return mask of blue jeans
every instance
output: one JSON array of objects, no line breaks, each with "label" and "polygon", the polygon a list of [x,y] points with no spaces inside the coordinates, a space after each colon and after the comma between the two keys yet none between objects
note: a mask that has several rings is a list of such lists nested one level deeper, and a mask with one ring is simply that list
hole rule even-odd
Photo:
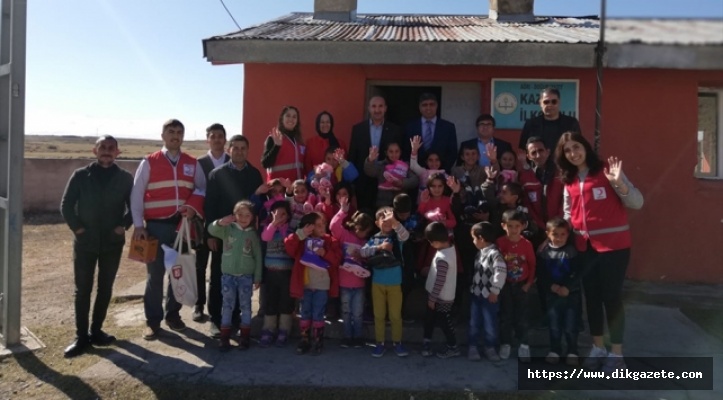
[{"label": "blue jeans", "polygon": [[341,287],[340,291],[342,311],[342,315],[344,323],[344,332],[345,338],[361,338],[363,335],[363,319],[364,297],[364,287],[356,288],[347,288]]},{"label": "blue jeans", "polygon": [[575,291],[569,293],[567,297],[561,297],[553,293],[547,293],[547,315],[549,324],[550,344],[550,351],[554,352],[558,354],[562,354],[561,340],[564,333],[567,344],[567,354],[578,354],[577,342],[578,338],[578,318],[581,308],[581,291]]},{"label": "blue jeans", "polygon": [[496,347],[498,339],[498,324],[499,296],[497,303],[491,303],[487,298],[470,295],[470,322],[468,336],[468,346],[477,346],[481,335],[481,329],[484,329],[484,347]]},{"label": "blue jeans", "polygon": [[302,301],[301,316],[301,320],[319,322],[323,322],[325,313],[328,295],[328,290],[320,290],[304,289],[304,295]]},{"label": "blue jeans", "polygon": [[[161,247],[162,243],[172,247],[176,234],[176,225],[172,223],[163,223],[148,221],[146,227],[148,234],[159,241],[158,249],[156,259],[150,263],[146,264],[147,268],[147,280],[144,295],[144,311],[146,318],[147,325],[153,327],[159,327],[161,322],[164,318],[163,303],[163,287],[166,271],[164,263],[164,252]],[[180,319],[179,312],[181,308],[181,304],[177,302],[173,294],[172,288],[169,279],[167,290],[165,319]]]},{"label": "blue jeans", "polygon": [[241,326],[250,326],[251,322],[251,301],[253,290],[253,275],[242,275],[238,276],[226,274],[223,274],[221,279],[222,289],[222,304],[221,327],[231,327],[233,312],[238,297],[239,307],[241,314]]}]

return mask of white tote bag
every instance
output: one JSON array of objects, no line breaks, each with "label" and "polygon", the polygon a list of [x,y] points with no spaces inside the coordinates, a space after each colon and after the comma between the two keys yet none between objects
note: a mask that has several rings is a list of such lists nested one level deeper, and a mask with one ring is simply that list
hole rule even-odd
[{"label": "white tote bag", "polygon": [[[182,222],[181,227],[177,235],[173,248],[166,245],[162,245],[164,253],[164,261],[165,267],[168,272],[174,297],[180,303],[187,306],[195,306],[198,297],[196,271],[196,258],[195,253],[191,250],[190,225],[186,218],[182,218]],[[187,246],[187,253],[183,253],[183,243],[185,239]]]}]

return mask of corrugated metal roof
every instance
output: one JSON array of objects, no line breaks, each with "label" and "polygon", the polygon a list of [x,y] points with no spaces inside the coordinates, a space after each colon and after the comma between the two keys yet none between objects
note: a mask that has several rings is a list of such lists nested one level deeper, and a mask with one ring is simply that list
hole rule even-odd
[{"label": "corrugated metal roof", "polygon": [[[247,28],[235,33],[213,37],[208,40],[262,40],[363,42],[375,41],[398,42],[517,42],[540,43],[596,43],[599,36],[599,22],[598,18],[537,17],[535,22],[528,23],[510,22],[499,22],[483,16],[391,15],[361,14],[353,22],[341,22],[313,19],[313,13],[292,13],[278,19]],[[608,19],[606,30],[606,42],[619,44],[632,43],[679,45],[723,45],[723,20],[687,19]]]}]

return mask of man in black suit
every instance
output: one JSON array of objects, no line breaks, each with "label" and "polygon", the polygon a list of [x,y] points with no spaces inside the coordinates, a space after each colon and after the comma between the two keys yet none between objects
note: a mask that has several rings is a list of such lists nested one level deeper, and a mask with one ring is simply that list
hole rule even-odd
[{"label": "man in black suit", "polygon": [[[220,241],[206,234],[206,242],[196,249],[196,265],[198,292],[198,299],[191,318],[198,323],[204,319],[204,306],[207,302],[205,280],[209,256],[211,256],[212,269],[216,268],[220,269],[221,261],[221,250]],[[230,156],[225,152],[226,136],[225,128],[220,123],[214,123],[206,129],[206,140],[209,147],[208,153],[197,160],[203,171],[207,181],[212,170],[230,161]]]},{"label": "man in black suit", "polygon": [[[260,171],[247,161],[249,148],[249,142],[247,137],[240,135],[234,135],[229,139],[227,149],[230,161],[213,170],[209,175],[207,184],[204,208],[207,224],[226,216],[232,214],[234,206],[238,201],[250,199],[263,183]],[[209,288],[208,309],[211,322],[210,333],[212,337],[220,337],[221,310],[222,302],[221,279],[221,262],[215,265],[212,261]],[[217,248],[220,253],[222,250],[220,242]],[[238,317],[238,312],[234,311],[234,319]],[[232,320],[232,326],[238,323]]]},{"label": "man in black suit", "polygon": [[456,126],[451,122],[437,117],[438,103],[436,96],[431,93],[424,93],[420,96],[419,103],[419,109],[421,114],[421,118],[414,119],[407,124],[405,130],[407,140],[403,147],[409,147],[409,140],[416,136],[421,136],[423,144],[419,150],[417,159],[420,165],[424,167],[428,153],[433,152],[439,155],[441,162],[442,168],[449,173],[457,156],[457,143]]},{"label": "man in black suit", "polygon": [[[502,154],[507,151],[512,151],[511,143],[494,137],[496,120],[489,114],[483,114],[478,117],[476,121],[477,132],[478,138],[468,140],[462,143],[460,149],[476,146],[479,152],[479,165],[484,167],[492,164],[496,165]],[[490,144],[496,146],[496,154],[494,160],[488,157],[486,147]],[[461,150],[459,156],[461,166]]]},{"label": "man in black suit", "polygon": [[369,154],[370,147],[375,146],[379,148],[379,160],[384,160],[387,146],[391,143],[398,143],[402,149],[406,148],[404,142],[404,136],[401,130],[397,125],[385,120],[387,108],[385,99],[380,96],[373,96],[369,101],[368,107],[369,119],[354,125],[352,129],[349,152],[347,159],[354,164],[360,174],[354,184],[358,209],[374,213],[378,183],[376,179],[364,175],[364,163]]},{"label": "man in black suit", "polygon": [[563,133],[570,131],[581,133],[579,122],[575,117],[564,115],[560,113],[560,91],[554,88],[547,88],[542,91],[539,103],[543,114],[527,120],[523,128],[520,138],[518,147],[526,151],[527,142],[529,138],[534,136],[541,137],[546,148],[554,153],[558,142]]}]

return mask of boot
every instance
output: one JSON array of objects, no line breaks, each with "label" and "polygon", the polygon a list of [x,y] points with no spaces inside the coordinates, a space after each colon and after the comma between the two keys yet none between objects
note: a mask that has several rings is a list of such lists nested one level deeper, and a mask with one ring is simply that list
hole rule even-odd
[{"label": "boot", "polygon": [[231,347],[230,343],[231,329],[230,327],[221,327],[220,330],[220,340],[219,347],[220,351],[225,352],[229,351]]},{"label": "boot", "polygon": [[288,331],[280,329],[276,338],[276,347],[281,347],[279,348],[285,347],[288,341]]},{"label": "boot", "polygon": [[250,345],[250,338],[251,328],[248,326],[242,326],[240,329],[240,334],[239,349],[241,350],[245,350],[249,349]]},{"label": "boot", "polygon": [[265,329],[261,331],[261,336],[259,342],[259,346],[263,348],[266,348],[270,346],[273,342],[273,332]]},{"label": "boot", "polygon": [[313,355],[320,355],[323,349],[324,333],[324,327],[314,327],[313,330]]},{"label": "boot", "polygon": [[310,350],[311,346],[309,339],[309,328],[303,328],[305,329],[301,329],[301,339],[298,345],[296,350],[297,354],[301,355],[306,353]]}]

